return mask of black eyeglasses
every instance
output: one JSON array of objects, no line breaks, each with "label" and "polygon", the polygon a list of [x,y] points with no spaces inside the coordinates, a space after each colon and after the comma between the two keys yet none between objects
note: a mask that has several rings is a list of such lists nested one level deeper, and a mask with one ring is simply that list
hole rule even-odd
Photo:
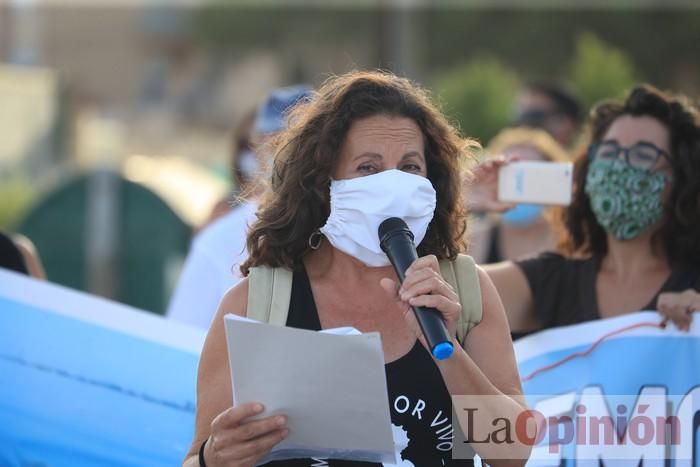
[{"label": "black eyeglasses", "polygon": [[607,160],[612,161],[620,158],[624,154],[624,161],[631,166],[647,170],[651,170],[655,168],[660,158],[664,157],[671,163],[668,153],[651,143],[643,142],[627,147],[623,147],[614,142],[605,142],[597,144],[591,145],[589,149],[589,158],[592,160]]},{"label": "black eyeglasses", "polygon": [[543,125],[552,117],[557,117],[561,115],[561,113],[555,110],[541,109],[532,109],[525,111],[516,116],[516,124],[526,126],[531,126],[538,127]]}]

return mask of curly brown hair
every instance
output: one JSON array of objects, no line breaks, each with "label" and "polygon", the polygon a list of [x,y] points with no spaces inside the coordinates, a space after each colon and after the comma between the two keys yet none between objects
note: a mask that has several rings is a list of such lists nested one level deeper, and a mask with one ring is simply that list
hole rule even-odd
[{"label": "curly brown hair", "polygon": [[275,139],[271,180],[247,239],[248,258],[240,268],[245,276],[251,267],[262,265],[299,269],[304,255],[309,251],[309,236],[325,223],[330,213],[329,188],[332,174],[338,161],[340,149],[352,124],[357,120],[378,115],[405,117],[414,120],[424,135],[427,176],[437,193],[437,207],[424,239],[418,247],[419,255],[433,254],[441,259],[452,258],[465,249],[466,216],[461,189],[461,165],[479,146],[475,141],[461,138],[455,129],[431,102],[426,91],[407,80],[387,72],[373,71],[357,71],[328,79],[308,102],[298,105],[289,115],[288,128]]},{"label": "curly brown hair", "polygon": [[[605,101],[592,108],[590,125],[591,144],[599,143],[615,120],[624,115],[653,117],[665,125],[669,132],[671,145],[672,187],[664,207],[664,213],[660,227],[654,234],[653,241],[663,246],[671,264],[700,264],[700,162],[700,114],[687,97],[668,94],[648,85],[639,85],[631,90],[624,102]],[[607,234],[597,221],[584,188],[590,161],[585,151],[576,158],[574,174],[574,191],[571,205],[562,212],[561,221],[563,232],[560,248],[566,254],[604,256],[607,252]]]}]

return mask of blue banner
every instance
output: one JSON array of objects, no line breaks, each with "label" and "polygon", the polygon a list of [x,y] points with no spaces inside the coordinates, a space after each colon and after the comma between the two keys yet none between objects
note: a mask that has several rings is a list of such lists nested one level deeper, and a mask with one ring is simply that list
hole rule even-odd
[{"label": "blue banner", "polygon": [[700,327],[697,316],[689,332],[678,331],[670,325],[665,330],[659,326],[660,318],[656,312],[641,312],[619,317],[545,331],[516,341],[515,346],[521,378],[529,404],[545,422],[544,437],[533,451],[530,465],[581,465],[598,467],[600,461],[603,465],[638,466],[700,466],[698,431],[700,424]]},{"label": "blue banner", "polygon": [[0,270],[0,416],[0,466],[114,466],[127,465],[172,466],[180,464],[192,439],[195,402],[196,367],[204,336],[202,331],[170,322],[152,314],[6,271]]}]

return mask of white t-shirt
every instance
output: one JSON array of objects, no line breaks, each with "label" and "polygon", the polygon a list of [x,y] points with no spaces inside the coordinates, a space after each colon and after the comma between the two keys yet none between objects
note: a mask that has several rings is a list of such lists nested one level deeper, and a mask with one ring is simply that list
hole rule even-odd
[{"label": "white t-shirt", "polygon": [[217,310],[220,301],[226,291],[240,280],[241,276],[239,266],[247,258],[246,238],[249,227],[255,219],[256,203],[248,201],[235,207],[231,211],[215,221],[196,235],[193,241],[176,288],[169,304],[166,316],[170,319],[208,329]]}]

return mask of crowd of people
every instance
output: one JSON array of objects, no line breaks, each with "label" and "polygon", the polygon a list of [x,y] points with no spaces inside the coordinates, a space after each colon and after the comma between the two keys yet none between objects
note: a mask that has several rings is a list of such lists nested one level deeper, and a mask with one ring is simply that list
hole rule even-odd
[{"label": "crowd of people", "polygon": [[[265,274],[289,285],[285,325],[310,330],[347,326],[381,333],[390,399],[406,393],[450,413],[452,396],[462,394],[490,395],[492,416],[508,418],[526,409],[511,340],[535,331],[646,310],[658,310],[660,325],[670,322],[683,331],[689,329],[693,311],[700,310],[700,112],[690,99],[644,84],[632,88],[623,99],[599,102],[588,113],[565,87],[535,82],[520,93],[511,127],[505,128],[484,147],[459,133],[420,86],[389,73],[367,71],[332,77],[319,87],[297,86],[275,90],[233,133],[231,168],[237,191],[213,208],[209,221],[197,232],[166,317],[209,330],[199,364],[195,435],[184,466],[253,465],[288,435],[286,415],[260,417],[265,408],[254,403],[232,407],[232,391],[223,317],[227,313],[248,316],[259,295],[279,292],[260,285]],[[497,196],[498,171],[514,161],[574,162],[572,202],[566,207],[502,203]],[[376,228],[387,217],[403,217],[413,233],[419,257],[408,270],[402,284],[380,246]],[[455,356],[443,362],[433,359],[411,309],[414,305],[437,309],[453,341]],[[415,465],[472,465],[472,461],[444,458],[431,441],[431,433],[392,408],[392,423],[409,428],[411,440],[422,447],[410,461]],[[42,277],[41,265],[25,241],[2,235],[0,239],[4,267]],[[472,447],[491,466],[521,465],[528,456],[525,446],[518,457],[486,442]],[[459,285],[444,274],[445,268],[462,271]],[[288,460],[274,465],[310,465],[301,460]],[[457,289],[469,291],[473,299],[465,301]]]},{"label": "crowd of people", "polygon": [[[586,121],[581,104],[566,87],[538,81],[527,86],[517,98],[512,126],[505,128],[482,148],[463,152],[462,193],[469,214],[462,252],[468,253],[492,279],[503,301],[514,337],[540,329],[641,310],[659,310],[665,317],[686,328],[692,316],[690,309],[697,300],[691,291],[699,289],[698,256],[692,240],[700,211],[693,174],[698,172],[698,112],[688,97],[671,95],[644,84],[630,91],[624,102],[606,101],[594,106]],[[256,220],[260,199],[270,187],[271,163],[286,136],[288,118],[319,95],[306,85],[274,90],[256,112],[245,119],[234,134],[232,168],[239,190],[237,196],[225,199],[212,211],[213,222],[196,236],[167,316],[208,329],[223,293],[241,279],[241,266],[248,257],[246,238]],[[513,160],[575,162],[573,202],[564,209],[533,204],[510,205],[498,201],[496,186],[499,168]],[[296,202],[289,198],[276,215],[294,215],[300,212]],[[622,297],[613,292],[622,288],[633,292]],[[627,186],[634,179],[636,191]],[[654,186],[658,192],[650,193],[647,187]]]}]

